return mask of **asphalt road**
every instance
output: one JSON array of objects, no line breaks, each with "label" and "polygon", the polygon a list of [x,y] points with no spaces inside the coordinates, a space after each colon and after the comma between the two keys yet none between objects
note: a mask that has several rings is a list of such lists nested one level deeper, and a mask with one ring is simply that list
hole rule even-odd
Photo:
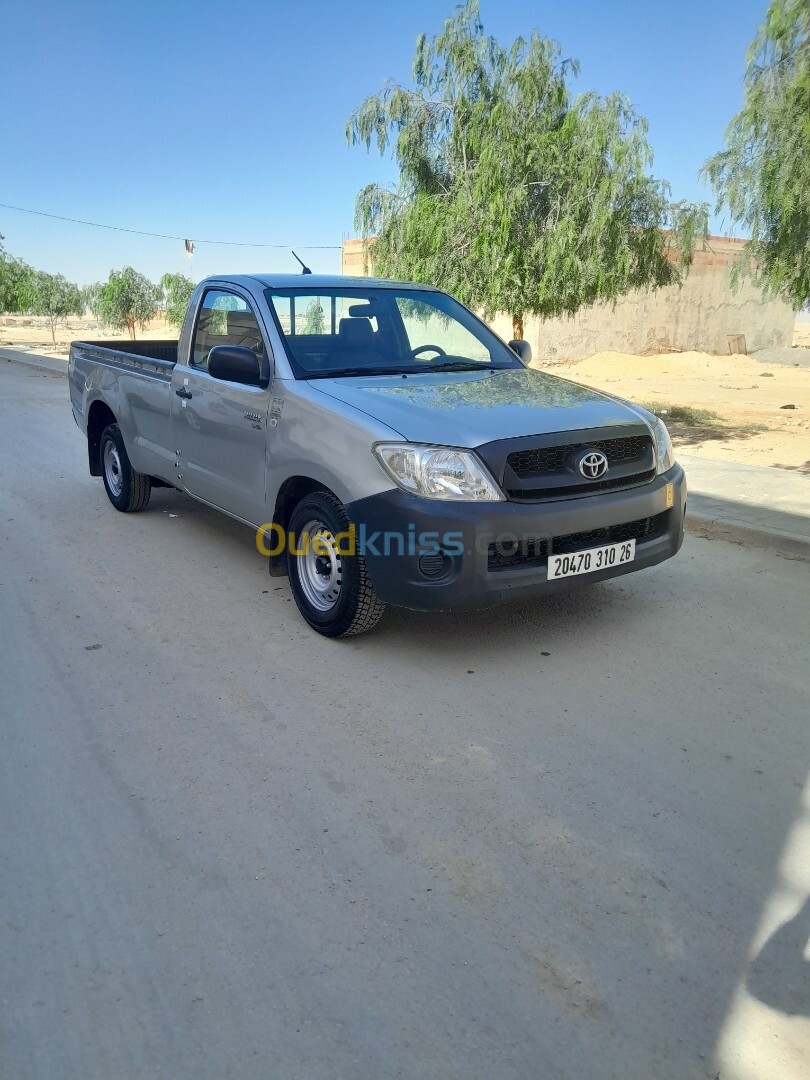
[{"label": "asphalt road", "polygon": [[251,532],[171,491],[157,491],[144,515],[118,515],[87,471],[85,447],[68,408],[66,379],[3,363],[0,374],[0,1076],[16,1078],[472,1078],[698,1078],[736,1080],[807,1076],[810,1057],[810,870],[808,564],[691,536],[677,559],[649,571],[540,602],[463,616],[389,612],[374,634],[345,642],[321,640],[299,619],[285,581],[269,578]]}]

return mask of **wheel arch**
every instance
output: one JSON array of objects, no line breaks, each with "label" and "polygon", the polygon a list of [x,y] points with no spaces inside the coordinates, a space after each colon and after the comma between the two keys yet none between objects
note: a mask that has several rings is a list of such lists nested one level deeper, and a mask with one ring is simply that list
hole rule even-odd
[{"label": "wheel arch", "polygon": [[[310,476],[302,474],[289,477],[281,484],[276,499],[272,522],[286,532],[294,509],[301,499],[315,491],[324,491],[336,498],[335,492],[325,483]],[[270,576],[283,577],[287,576],[287,566],[286,555],[283,551],[270,557]]]},{"label": "wheel arch", "polygon": [[102,399],[98,399],[92,403],[88,412],[87,428],[88,456],[89,471],[92,476],[102,476],[102,469],[100,450],[101,436],[105,428],[110,425],[118,422],[116,417],[111,408]]}]

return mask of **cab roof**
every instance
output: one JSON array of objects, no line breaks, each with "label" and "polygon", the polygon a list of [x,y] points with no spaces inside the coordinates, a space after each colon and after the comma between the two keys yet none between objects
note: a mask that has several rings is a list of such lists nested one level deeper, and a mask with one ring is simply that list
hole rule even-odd
[{"label": "cab roof", "polygon": [[285,274],[266,274],[261,273],[244,275],[212,275],[210,280],[227,281],[246,286],[258,283],[267,288],[294,289],[321,289],[325,291],[344,288],[373,289],[411,289],[423,291],[440,292],[435,286],[358,276],[291,273]]}]

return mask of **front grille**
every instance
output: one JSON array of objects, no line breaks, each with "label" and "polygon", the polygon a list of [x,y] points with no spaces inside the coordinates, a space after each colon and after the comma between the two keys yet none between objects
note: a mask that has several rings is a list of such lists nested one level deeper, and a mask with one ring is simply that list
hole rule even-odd
[{"label": "front grille", "polygon": [[628,475],[556,487],[508,489],[507,494],[511,501],[535,501],[543,499],[589,494],[611,489],[649,482],[655,477],[655,469]]},{"label": "front grille", "polygon": [[594,547],[631,540],[641,541],[655,538],[666,533],[668,510],[657,515],[630,522],[552,538],[528,538],[512,541],[508,540],[490,544],[488,551],[488,568],[490,572],[542,565],[551,554],[568,554]]},{"label": "front grille", "polygon": [[508,455],[507,463],[516,475],[520,478],[561,471],[565,468],[572,454],[584,448],[601,450],[608,457],[608,467],[641,458],[650,447],[650,435],[636,435],[611,439],[528,449],[514,452]]},{"label": "front grille", "polygon": [[618,525],[600,528],[556,538],[553,541],[552,554],[568,554],[592,547],[634,540],[638,541],[651,538],[665,532],[667,511],[658,515]]},{"label": "front grille", "polygon": [[520,541],[506,541],[490,544],[488,552],[488,571],[495,571],[542,564],[548,556],[548,541],[543,539],[531,539]]},{"label": "front grille", "polygon": [[[652,435],[646,425],[640,422],[587,428],[564,432],[548,432],[491,442],[475,447],[510,501],[524,503],[589,497],[600,492],[624,490],[643,485],[654,479],[656,462]],[[608,466],[606,473],[595,481],[582,475],[579,466],[582,458],[589,450],[600,451],[606,455]]]}]

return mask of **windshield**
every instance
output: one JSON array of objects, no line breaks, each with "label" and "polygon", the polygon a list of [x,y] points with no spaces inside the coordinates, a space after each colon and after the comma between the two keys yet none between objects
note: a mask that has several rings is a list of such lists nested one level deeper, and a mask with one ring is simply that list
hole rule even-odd
[{"label": "windshield", "polygon": [[365,288],[303,288],[269,289],[265,293],[278,323],[297,376],[306,379],[359,375],[411,374],[440,371],[522,368],[522,362],[495,335],[463,306],[444,293],[413,289]]}]

